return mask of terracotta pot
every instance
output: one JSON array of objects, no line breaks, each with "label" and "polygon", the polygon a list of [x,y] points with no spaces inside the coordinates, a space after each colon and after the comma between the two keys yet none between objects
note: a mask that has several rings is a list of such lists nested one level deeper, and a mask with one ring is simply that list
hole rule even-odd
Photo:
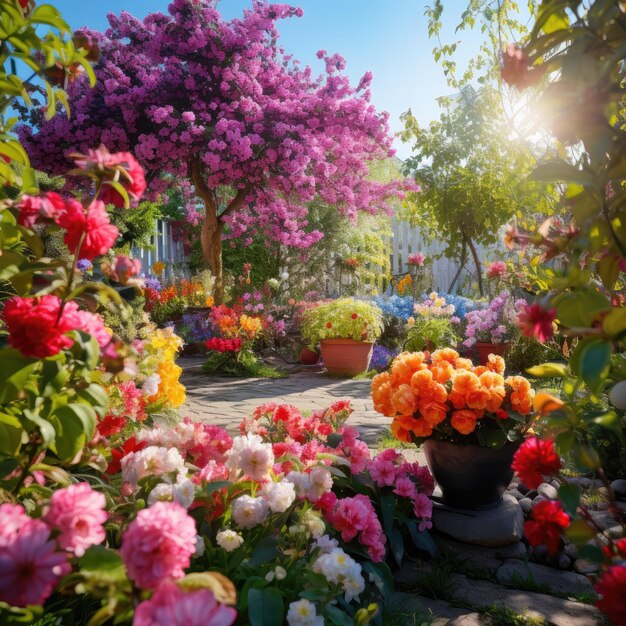
[{"label": "terracotta pot", "polygon": [[488,356],[492,354],[504,356],[508,353],[512,345],[511,343],[496,343],[478,342],[475,344],[477,351],[480,365],[486,365],[488,362]]},{"label": "terracotta pot", "polygon": [[327,370],[330,374],[337,375],[350,375],[352,376],[367,370],[371,359],[373,348],[373,343],[369,343],[357,341],[350,339],[325,339],[320,342],[322,359]]},{"label": "terracotta pot", "polygon": [[306,347],[303,347],[300,352],[299,359],[301,364],[306,365],[317,365],[320,356],[318,352],[313,351]]},{"label": "terracotta pot", "polygon": [[510,466],[515,452],[522,442],[508,442],[499,449],[489,448],[471,444],[459,445],[427,438],[423,445],[424,452],[431,472],[442,491],[444,504],[454,508],[471,509],[489,508],[498,504],[511,481],[514,473]]}]

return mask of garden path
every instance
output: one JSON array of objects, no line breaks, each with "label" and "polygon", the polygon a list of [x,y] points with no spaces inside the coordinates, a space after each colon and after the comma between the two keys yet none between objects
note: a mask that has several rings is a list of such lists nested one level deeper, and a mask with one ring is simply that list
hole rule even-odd
[{"label": "garden path", "polygon": [[338,399],[351,399],[354,411],[348,422],[359,429],[362,438],[371,446],[388,430],[390,420],[374,411],[370,395],[370,380],[337,379],[326,376],[317,369],[304,369],[294,372],[286,379],[245,379],[209,377],[201,371],[202,358],[180,358],[177,363],[184,369],[181,379],[187,390],[187,401],[183,408],[183,414],[187,414],[192,418],[222,426],[231,434],[236,434],[242,417],[251,414],[256,407],[266,402],[286,403],[296,405],[301,411],[313,411],[326,408]]}]

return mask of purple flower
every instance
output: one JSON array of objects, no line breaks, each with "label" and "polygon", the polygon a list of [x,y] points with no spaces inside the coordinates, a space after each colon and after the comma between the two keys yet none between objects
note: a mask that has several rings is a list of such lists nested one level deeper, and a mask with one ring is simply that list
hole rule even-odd
[{"label": "purple flower", "polygon": [[79,259],[77,263],[77,269],[82,272],[87,271],[93,269],[93,265],[91,261],[87,259]]}]

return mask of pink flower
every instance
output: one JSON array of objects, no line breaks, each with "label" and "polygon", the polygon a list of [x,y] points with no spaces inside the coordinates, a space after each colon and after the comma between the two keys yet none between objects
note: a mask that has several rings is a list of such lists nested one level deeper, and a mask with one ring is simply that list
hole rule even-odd
[{"label": "pink flower", "polygon": [[133,626],[230,626],[235,621],[237,614],[235,609],[218,603],[212,591],[208,589],[202,589],[186,592],[172,584],[165,584],[158,589],[150,599],[139,604],[135,611]]},{"label": "pink flower", "polygon": [[[67,230],[63,240],[72,253],[83,259],[92,260],[96,257],[105,254],[113,245],[119,234],[117,227],[111,224],[103,202],[99,200],[92,202],[86,210],[78,200],[70,199],[65,201],[65,208],[56,221],[58,225]],[[84,237],[79,249],[77,249],[83,233]]]},{"label": "pink flower", "polygon": [[372,461],[372,462],[369,468],[369,472],[372,478],[379,487],[390,486],[394,484],[396,476],[396,468],[391,461],[384,460],[380,461],[380,455]]},{"label": "pink flower", "polygon": [[63,199],[56,192],[50,192],[37,196],[22,195],[18,204],[19,213],[18,218],[18,223],[27,228],[31,229],[42,220],[54,220],[65,205]]},{"label": "pink flower", "polygon": [[527,337],[535,337],[539,342],[543,343],[552,337],[554,333],[553,323],[557,313],[555,308],[545,309],[538,303],[536,302],[530,305],[526,304],[518,316],[518,325],[523,335]]},{"label": "pink flower", "polygon": [[[8,538],[3,531],[5,543],[0,551],[0,600],[12,606],[24,607],[28,605],[41,605],[52,592],[61,577],[67,574],[71,569],[67,561],[67,555],[56,551],[55,542],[50,540],[50,530],[43,521],[29,518],[25,516],[19,519],[20,525]],[[14,526],[20,514],[14,507],[10,509],[4,508],[11,505],[1,505],[0,510],[0,528],[4,528],[5,522]]]},{"label": "pink flower", "polygon": [[152,589],[169,580],[181,578],[184,576],[184,569],[189,566],[191,557],[196,550],[196,523],[183,507],[176,503],[159,501],[148,508],[140,511],[123,535],[120,553],[126,565],[128,574],[138,587],[144,589]]},{"label": "pink flower", "polygon": [[134,259],[126,255],[120,254],[115,259],[114,266],[113,264],[114,279],[123,284],[127,284],[131,278],[137,276],[141,273],[142,265],[140,259]]},{"label": "pink flower", "polygon": [[112,335],[106,330],[102,317],[99,314],[86,311],[77,311],[77,316],[78,322],[75,329],[83,331],[93,336],[96,340],[100,348],[104,348],[110,343]]},{"label": "pink flower", "polygon": [[433,504],[429,497],[422,493],[418,493],[414,500],[414,513],[417,518],[421,518],[430,519],[432,515],[432,510]]},{"label": "pink flower", "polygon": [[507,272],[507,267],[505,261],[497,261],[490,264],[487,269],[487,277],[492,279],[504,276]]},{"label": "pink flower", "polygon": [[73,552],[77,556],[82,556],[87,548],[93,545],[100,544],[105,538],[105,531],[103,525],[107,518],[107,514],[105,510],[106,502],[105,496],[101,493],[94,491],[89,484],[82,482],[54,492],[51,498],[50,507],[44,518],[48,525],[60,531],[57,540],[60,548]]},{"label": "pink flower", "polygon": [[401,477],[396,481],[395,486],[394,493],[402,497],[412,498],[416,497],[417,493],[415,485],[411,479],[407,477]]},{"label": "pink flower", "polygon": [[7,504],[0,505],[0,548],[3,548],[10,544],[14,539],[21,526],[30,520],[22,505]]},{"label": "pink flower", "polygon": [[65,334],[78,327],[78,306],[73,302],[66,303],[60,316],[61,300],[55,295],[44,295],[37,298],[26,298],[15,296],[6,301],[0,317],[4,322],[9,333],[8,344],[17,349],[25,356],[44,358],[55,355],[61,351],[73,346],[73,340]]},{"label": "pink flower", "polygon": [[[348,542],[355,538],[358,533],[366,528],[368,523],[370,514],[369,501],[364,496],[358,495],[353,498],[349,497],[338,500],[335,510],[330,513],[329,520],[337,531],[341,532],[342,539]],[[362,501],[364,497],[367,502]]]},{"label": "pink flower", "polygon": [[413,253],[415,254],[410,254],[407,259],[407,263],[410,265],[421,266],[423,266],[425,260],[425,256],[423,254],[419,253]]}]

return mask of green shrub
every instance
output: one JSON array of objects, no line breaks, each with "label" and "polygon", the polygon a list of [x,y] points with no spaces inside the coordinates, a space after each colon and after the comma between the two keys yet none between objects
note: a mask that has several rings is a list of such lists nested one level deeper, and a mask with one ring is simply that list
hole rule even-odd
[{"label": "green shrub", "polygon": [[393,315],[384,314],[383,319],[383,330],[378,340],[378,344],[393,350],[399,349],[403,347],[408,337],[408,327],[406,321]]},{"label": "green shrub", "polygon": [[609,479],[622,478],[626,477],[626,448],[625,444],[626,434],[626,414],[622,414],[620,421],[619,426],[616,430],[610,430],[601,426],[593,427],[590,432],[592,444],[598,453],[600,457],[602,465]]},{"label": "green shrub", "polygon": [[405,344],[405,349],[409,351],[420,351],[424,349],[434,350],[440,348],[448,347],[456,345],[459,340],[452,323],[449,317],[435,317],[416,315],[414,324],[410,329],[408,333],[408,338]]}]

